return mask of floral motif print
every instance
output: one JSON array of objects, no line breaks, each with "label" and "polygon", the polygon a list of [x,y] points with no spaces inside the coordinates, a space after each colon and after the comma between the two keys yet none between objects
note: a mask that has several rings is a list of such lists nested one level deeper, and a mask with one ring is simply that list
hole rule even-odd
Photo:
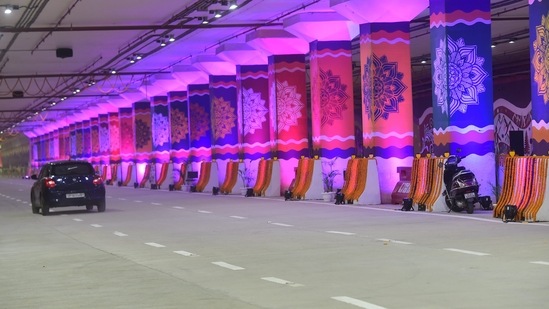
[{"label": "floral motif print", "polygon": [[533,44],[534,55],[532,61],[534,69],[534,79],[537,85],[537,94],[543,96],[543,100],[546,105],[549,101],[549,51],[548,53],[549,45],[549,18],[543,14],[540,26],[536,26],[536,38]]},{"label": "floral motif print", "polygon": [[342,112],[348,108],[346,102],[349,98],[348,94],[346,93],[347,85],[341,83],[341,79],[339,75],[333,75],[332,70],[325,71],[320,68],[321,92],[320,96],[321,114],[321,127],[327,124],[332,125],[334,121],[342,119]]},{"label": "floral motif print", "polygon": [[214,97],[212,101],[213,101],[213,107],[214,115],[213,113],[214,129],[214,135],[216,139],[221,139],[226,137],[224,136],[231,134],[232,129],[236,126],[236,119],[235,108],[231,107],[230,102],[226,101],[221,97]]},{"label": "floral motif print", "polygon": [[243,112],[244,134],[254,134],[256,130],[260,130],[266,120],[266,116],[269,111],[265,105],[265,101],[261,97],[261,93],[255,92],[252,88],[248,89],[242,88],[243,98]]},{"label": "floral motif print", "polygon": [[298,119],[303,116],[301,112],[305,105],[301,101],[301,94],[297,93],[296,86],[290,86],[287,81],[281,82],[276,81],[277,107],[278,132],[289,131],[292,126],[296,126],[298,123]]}]

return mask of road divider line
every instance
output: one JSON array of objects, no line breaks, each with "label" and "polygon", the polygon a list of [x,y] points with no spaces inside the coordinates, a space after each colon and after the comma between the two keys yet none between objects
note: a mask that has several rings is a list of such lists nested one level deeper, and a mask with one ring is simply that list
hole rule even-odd
[{"label": "road divider line", "polygon": [[466,250],[451,248],[444,248],[444,250],[455,252],[472,255],[481,256],[486,256],[491,255],[488,253],[479,252]]},{"label": "road divider line", "polygon": [[549,266],[549,262],[543,261],[533,261],[529,263],[534,264]]},{"label": "road divider line", "polygon": [[274,277],[262,277],[261,279],[266,281],[283,285],[286,285],[292,287],[301,287],[305,285],[286,280]]},{"label": "road divider line", "polygon": [[158,248],[162,248],[166,246],[157,243],[151,242],[147,242],[149,243],[145,243],[146,245]]},{"label": "road divider line", "polygon": [[98,224],[89,224],[93,227],[99,228],[103,226],[99,224]]},{"label": "road divider line", "polygon": [[174,206],[171,208],[178,209],[186,209],[184,207],[178,206]]},{"label": "road divider line", "polygon": [[161,206],[162,204],[161,203],[151,202],[152,206],[153,205]]},{"label": "road divider line", "polygon": [[238,219],[248,219],[246,217],[238,216],[230,216],[231,218]]},{"label": "road divider line", "polygon": [[232,270],[236,270],[234,271],[240,270],[244,270],[244,268],[239,266],[234,265],[224,262],[220,261],[218,262],[212,262],[212,264],[225,268]]},{"label": "road divider line", "polygon": [[83,220],[78,218],[74,218],[73,221],[82,222]]},{"label": "road divider line", "polygon": [[127,234],[117,231],[116,232],[115,230],[114,235],[121,237],[124,237],[129,236]]},{"label": "road divider line", "polygon": [[348,232],[336,231],[326,231],[326,233],[335,234],[344,235],[348,236],[355,235],[355,233]]},{"label": "road divider line", "polygon": [[213,213],[211,211],[199,210],[198,211],[200,213],[209,214]]},{"label": "road divider line", "polygon": [[349,304],[362,308],[367,309],[385,309],[387,308],[383,307],[370,303],[357,299],[345,296],[338,296],[334,297],[331,297],[332,299]]},{"label": "road divider line", "polygon": [[381,238],[376,240],[384,242],[389,242],[397,244],[410,245],[411,245],[414,243],[402,241],[390,239]]},{"label": "road divider line", "polygon": [[270,224],[278,226],[287,227],[293,227],[293,225],[281,223],[273,222],[269,222]]},{"label": "road divider line", "polygon": [[197,256],[199,255],[189,252],[180,250],[178,251],[173,251],[174,253],[188,257],[192,257]]}]

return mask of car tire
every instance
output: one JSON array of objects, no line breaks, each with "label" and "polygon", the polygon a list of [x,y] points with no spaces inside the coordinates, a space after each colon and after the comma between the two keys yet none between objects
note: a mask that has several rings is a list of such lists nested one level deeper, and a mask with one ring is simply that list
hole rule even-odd
[{"label": "car tire", "polygon": [[31,203],[32,213],[34,214],[38,214],[39,212],[39,208],[36,204],[34,194],[31,193]]},{"label": "car tire", "polygon": [[106,204],[105,200],[101,200],[103,201],[98,202],[97,207],[98,212],[105,212],[106,208]]},{"label": "car tire", "polygon": [[49,215],[49,205],[48,205],[43,197],[41,197],[41,208],[42,216],[46,216]]},{"label": "car tire", "polygon": [[93,210],[93,205],[86,205],[86,210],[90,211]]}]

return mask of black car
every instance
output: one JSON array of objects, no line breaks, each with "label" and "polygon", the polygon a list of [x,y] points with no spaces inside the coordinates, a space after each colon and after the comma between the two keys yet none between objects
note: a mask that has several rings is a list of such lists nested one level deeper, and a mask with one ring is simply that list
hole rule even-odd
[{"label": "black car", "polygon": [[92,210],[96,204],[98,212],[104,212],[106,207],[105,200],[105,187],[101,177],[95,173],[93,166],[89,162],[83,161],[72,161],[71,160],[50,162],[43,166],[38,176],[34,175],[31,178],[36,180],[31,189],[31,197],[32,213],[38,213],[40,208],[43,216],[48,215],[49,209],[54,207],[75,206],[86,206],[86,210]]}]

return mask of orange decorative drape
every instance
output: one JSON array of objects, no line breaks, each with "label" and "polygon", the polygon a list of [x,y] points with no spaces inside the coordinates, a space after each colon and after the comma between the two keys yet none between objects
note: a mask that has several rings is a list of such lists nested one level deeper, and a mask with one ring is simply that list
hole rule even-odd
[{"label": "orange decorative drape", "polygon": [[209,162],[203,161],[200,168],[200,172],[199,179],[196,185],[196,191],[202,193],[209,181],[211,170],[211,162]]},{"label": "orange decorative drape", "polygon": [[166,179],[168,170],[169,168],[169,163],[162,163],[161,170],[161,172],[158,179],[156,180],[156,184],[159,189],[160,187]]},{"label": "orange decorative drape", "polygon": [[122,186],[127,186],[131,180],[132,179],[133,165],[129,164],[127,170],[126,178],[123,183]]},{"label": "orange decorative drape", "polygon": [[183,183],[184,185],[186,174],[186,164],[181,164],[180,171],[180,176],[177,182],[175,183],[174,184],[174,190],[181,190]]},{"label": "orange decorative drape", "polygon": [[150,164],[146,164],[144,175],[139,185],[139,188],[144,188],[146,183],[148,180],[150,176],[151,167]]},{"label": "orange decorative drape", "polygon": [[239,168],[239,162],[235,161],[230,161],[227,163],[226,172],[226,176],[223,183],[220,188],[220,193],[225,194],[230,194],[232,191],[236,183],[238,178]]}]

